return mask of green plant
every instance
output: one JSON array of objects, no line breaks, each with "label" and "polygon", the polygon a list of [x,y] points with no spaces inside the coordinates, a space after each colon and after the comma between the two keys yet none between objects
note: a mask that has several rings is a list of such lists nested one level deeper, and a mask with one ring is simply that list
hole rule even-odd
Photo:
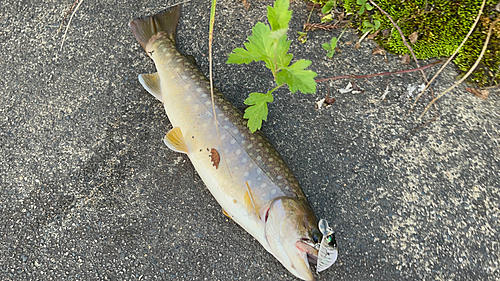
[{"label": "green plant", "polygon": [[365,28],[362,31],[363,34],[369,32],[369,33],[377,31],[380,28],[381,24],[379,20],[374,20],[374,22],[373,24],[368,21],[363,21],[362,24]]},{"label": "green plant", "polygon": [[361,6],[359,9],[358,13],[359,15],[363,14],[367,9],[369,11],[373,9],[374,7],[367,2],[369,0],[357,0],[356,3]]},{"label": "green plant", "polygon": [[327,51],[328,51],[327,56],[330,58],[332,58],[335,52],[338,42],[342,36],[346,29],[344,29],[341,33],[337,39],[337,37],[333,37],[330,42],[330,43],[327,42],[322,44],[322,48]]},{"label": "green plant", "polygon": [[321,18],[321,23],[329,22],[333,20],[333,17],[332,12],[337,6],[337,1],[339,0],[328,0],[330,1],[326,2],[322,8],[321,13],[326,15]]},{"label": "green plant", "polygon": [[338,39],[335,37],[333,37],[330,43],[327,42],[322,44],[322,48],[327,51],[328,51],[327,56],[330,58],[332,58],[335,52],[335,49],[337,45]]},{"label": "green plant", "polygon": [[267,121],[268,109],[267,104],[273,101],[272,92],[286,84],[292,93],[299,91],[303,93],[314,93],[316,90],[316,83],[313,78],[318,75],[313,71],[305,69],[312,63],[308,60],[299,60],[290,65],[293,55],[288,53],[290,47],[291,41],[287,40],[287,31],[292,12],[288,10],[289,6],[289,0],[276,0],[273,7],[267,7],[267,15],[269,26],[259,21],[252,29],[252,35],[247,38],[248,42],[244,43],[245,48],[235,48],[228,58],[226,63],[245,64],[261,61],[265,62],[265,66],[270,69],[272,73],[277,86],[265,94],[255,92],[250,94],[244,103],[249,106],[245,111],[244,118],[249,120],[247,125],[253,133],[262,126],[262,121]]}]

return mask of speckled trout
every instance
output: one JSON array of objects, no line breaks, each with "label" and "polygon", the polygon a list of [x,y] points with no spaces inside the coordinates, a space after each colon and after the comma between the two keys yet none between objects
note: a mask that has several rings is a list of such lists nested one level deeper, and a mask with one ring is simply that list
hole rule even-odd
[{"label": "speckled trout", "polygon": [[317,262],[317,272],[326,269],[335,262],[337,255],[337,248],[333,232],[323,220],[319,223],[295,177],[269,141],[259,132],[252,134],[246,126],[246,122],[240,111],[227,101],[219,91],[215,89],[214,104],[218,127],[215,122],[209,81],[197,68],[195,64],[177,51],[175,44],[175,33],[180,14],[180,6],[175,6],[160,14],[131,21],[130,26],[135,37],[155,63],[157,72],[153,74],[140,74],[139,80],[146,90],[162,102],[173,128],[164,137],[165,144],[174,151],[187,154],[196,170],[227,216],[236,222],[255,238],[295,276],[304,280],[315,280],[309,262]]}]

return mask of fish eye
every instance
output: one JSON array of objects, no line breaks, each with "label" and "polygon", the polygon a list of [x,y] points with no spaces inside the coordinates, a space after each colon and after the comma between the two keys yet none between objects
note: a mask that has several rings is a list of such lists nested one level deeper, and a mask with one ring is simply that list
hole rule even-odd
[{"label": "fish eye", "polygon": [[313,238],[312,236],[314,243],[319,243],[320,239],[320,235],[317,233],[313,233]]}]

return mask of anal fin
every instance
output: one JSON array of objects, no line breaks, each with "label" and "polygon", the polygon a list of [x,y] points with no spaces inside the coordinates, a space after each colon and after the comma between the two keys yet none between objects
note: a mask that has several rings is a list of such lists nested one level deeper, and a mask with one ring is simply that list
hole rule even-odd
[{"label": "anal fin", "polygon": [[158,72],[151,74],[140,74],[139,77],[139,81],[146,90],[157,99],[162,102],[163,102],[162,98],[160,78]]},{"label": "anal fin", "polygon": [[232,217],[224,210],[226,209],[222,209],[223,214],[229,218],[232,219]]},{"label": "anal fin", "polygon": [[168,132],[164,138],[164,142],[171,150],[182,153],[188,154],[189,150],[187,144],[186,144],[183,136],[181,131],[179,127],[174,127]]}]

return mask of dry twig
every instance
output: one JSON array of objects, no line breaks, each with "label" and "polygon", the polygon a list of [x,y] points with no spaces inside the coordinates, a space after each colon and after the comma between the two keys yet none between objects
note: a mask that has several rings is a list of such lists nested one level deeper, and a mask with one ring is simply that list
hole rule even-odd
[{"label": "dry twig", "polygon": [[57,34],[58,35],[62,29],[64,22],[69,14],[73,9],[75,6],[79,1],[80,0],[75,0],[75,1],[72,5],[70,9],[66,12],[64,17],[63,20],[62,20],[59,28]]},{"label": "dry twig", "polygon": [[83,2],[83,0],[80,0],[78,4],[75,9],[71,15],[71,16],[65,30],[61,44],[59,52],[61,52],[66,38],[67,32],[70,26],[72,20],[75,14],[79,8],[80,6]]}]

